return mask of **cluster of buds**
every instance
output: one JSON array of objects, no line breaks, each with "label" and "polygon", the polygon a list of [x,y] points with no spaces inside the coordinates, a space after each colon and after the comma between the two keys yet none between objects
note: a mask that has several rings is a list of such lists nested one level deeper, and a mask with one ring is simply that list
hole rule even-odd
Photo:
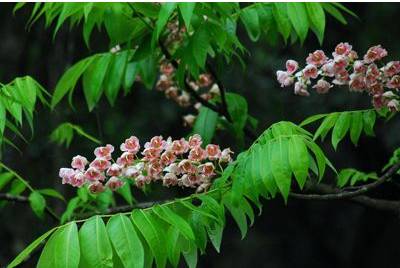
[{"label": "cluster of buds", "polygon": [[219,145],[209,144],[203,148],[202,140],[199,134],[195,134],[187,140],[183,138],[176,140],[169,138],[164,140],[162,136],[155,136],[150,141],[145,143],[141,156],[138,155],[141,147],[138,138],[134,136],[132,136],[119,146],[122,153],[115,161],[112,157],[115,148],[109,144],[103,147],[99,147],[94,150],[95,159],[90,164],[86,157],[78,155],[72,158],[71,168],[61,168],[59,172],[63,184],[69,184],[75,187],[87,186],[92,193],[98,193],[102,192],[107,188],[115,190],[121,187],[124,183],[123,178],[133,180],[138,188],[143,188],[145,185],[155,181],[162,181],[163,186],[177,186],[195,188],[199,191],[207,190],[211,184],[212,180],[217,175],[217,168],[222,169],[222,165],[232,161],[231,154],[233,153],[229,148],[221,150]]},{"label": "cluster of buds", "polygon": [[[201,103],[193,101],[191,97],[186,91],[180,90],[175,80],[175,69],[172,64],[167,61],[162,60],[160,64],[160,75],[156,85],[156,89],[163,92],[167,98],[174,100],[179,106],[184,107],[194,106],[198,110],[200,109]],[[213,82],[211,75],[206,73],[204,74],[200,74],[197,81],[190,81],[189,85],[194,91],[199,92],[200,97],[207,101],[211,99],[220,94],[219,86]],[[184,125],[190,127],[192,126],[196,118],[196,116],[192,114],[188,114],[183,117]]]},{"label": "cluster of buds", "polygon": [[367,52],[362,59],[358,59],[357,52],[353,50],[351,45],[347,43],[341,43],[336,46],[335,50],[332,54],[332,58],[327,57],[323,50],[317,50],[310,54],[306,59],[307,64],[304,69],[299,70],[299,64],[293,60],[286,61],[286,71],[277,70],[277,79],[283,88],[294,84],[294,93],[303,96],[309,96],[308,87],[312,84],[312,80],[316,81],[312,87],[320,94],[324,94],[329,92],[333,85],[344,85],[349,87],[350,91],[361,92],[366,92],[372,96],[372,103],[376,110],[387,106],[391,111],[399,111],[400,108],[398,91],[400,87],[400,61],[391,61],[386,64],[382,63],[382,59],[388,55],[387,50],[383,48],[379,45],[369,48]]}]

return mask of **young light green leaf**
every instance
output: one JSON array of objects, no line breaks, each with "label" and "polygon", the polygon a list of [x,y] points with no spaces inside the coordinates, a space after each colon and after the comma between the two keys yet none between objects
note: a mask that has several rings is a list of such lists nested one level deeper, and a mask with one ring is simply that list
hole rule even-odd
[{"label": "young light green leaf", "polygon": [[65,201],[64,197],[57,191],[55,189],[47,188],[48,189],[44,189],[36,190],[43,195],[44,195],[60,199],[61,200]]},{"label": "young light green leaf", "polygon": [[273,3],[273,16],[277,24],[278,31],[280,32],[283,37],[285,41],[289,38],[291,31],[291,24],[288,16],[287,7],[286,3],[281,3],[275,2],[277,3]]},{"label": "young light green leaf", "polygon": [[303,141],[303,139],[298,136],[294,136],[290,138],[288,151],[289,163],[292,171],[298,183],[300,188],[303,189],[305,183],[308,176],[308,169],[310,164],[309,161],[309,155],[307,147]]},{"label": "young light green leaf", "polygon": [[346,134],[349,129],[351,121],[351,113],[347,112],[341,112],[339,116],[333,129],[332,134],[332,144],[335,150],[337,149],[337,146],[340,141],[344,138]]},{"label": "young light green leaf", "polygon": [[372,136],[374,136],[374,130],[373,130],[376,119],[376,112],[373,110],[368,110],[363,113],[363,119],[364,131],[367,135]]},{"label": "young light green leaf", "polygon": [[54,268],[78,268],[80,259],[80,250],[78,234],[78,230],[77,226],[75,222],[71,222],[57,230],[55,243],[54,250],[55,248],[54,257]]},{"label": "young light green leaf", "polygon": [[197,133],[198,134],[202,137],[203,141],[205,144],[209,144],[211,142],[214,135],[217,123],[218,115],[217,113],[210,109],[206,107],[201,107],[198,115],[194,124],[193,131],[193,133]]},{"label": "young light green leaf", "polygon": [[13,179],[14,175],[12,173],[8,172],[5,172],[0,174],[0,190],[1,190]]},{"label": "young light green leaf", "polygon": [[338,113],[332,113],[328,115],[327,115],[317,130],[314,135],[314,140],[316,140],[320,135],[321,137],[321,139],[324,140],[326,136],[332,127],[334,126],[339,115]]},{"label": "young light green leaf", "polygon": [[289,167],[288,152],[288,144],[287,140],[283,138],[279,138],[278,140],[270,142],[268,148],[271,152],[271,170],[274,177],[277,185],[286,203],[290,191],[291,181],[291,172]]},{"label": "young light green leaf", "polygon": [[241,20],[244,25],[249,36],[252,41],[256,41],[259,39],[261,32],[259,21],[258,13],[256,7],[252,6],[250,6],[241,10],[240,17]]},{"label": "young light green leaf", "polygon": [[363,129],[363,113],[361,112],[352,112],[351,124],[350,131],[350,138],[354,145],[357,145],[358,143],[359,138]]},{"label": "young light green leaf", "polygon": [[84,223],[81,228],[79,232],[79,238],[82,256],[83,261],[92,267],[99,267],[104,268],[109,267],[113,267],[113,258],[112,249],[106,229],[105,225],[101,217],[97,216],[93,216]]},{"label": "young light green leaf", "polygon": [[298,3],[290,2],[288,3],[287,4],[287,12],[292,25],[300,39],[300,40],[302,44],[305,40],[308,32],[309,25],[306,8],[305,7],[305,3],[297,2]]},{"label": "young light green leaf", "polygon": [[325,14],[323,9],[320,3],[312,2],[308,3],[305,3],[308,15],[308,16],[313,27],[312,28],[315,33],[317,36],[320,44],[322,44],[324,35],[325,25]]},{"label": "young light green leaf", "polygon": [[46,205],[46,201],[45,199],[39,192],[35,191],[29,195],[29,199],[30,205],[33,211],[39,218],[43,218]]},{"label": "young light green leaf", "polygon": [[111,105],[114,105],[119,90],[125,73],[126,66],[128,58],[128,51],[124,51],[113,56],[109,66],[104,85],[105,94],[109,101]]},{"label": "young light green leaf", "polygon": [[144,266],[144,251],[143,246],[129,218],[121,214],[118,214],[111,217],[107,224],[107,231],[114,248],[117,254],[121,260],[125,267],[140,268]]}]

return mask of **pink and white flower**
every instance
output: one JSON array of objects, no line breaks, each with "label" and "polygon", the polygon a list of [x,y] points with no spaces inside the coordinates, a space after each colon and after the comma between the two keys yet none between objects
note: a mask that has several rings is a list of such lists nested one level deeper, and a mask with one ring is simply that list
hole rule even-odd
[{"label": "pink and white flower", "polygon": [[121,151],[125,152],[129,152],[135,154],[140,150],[140,148],[139,139],[135,136],[131,136],[130,138],[126,139],[124,143],[121,144],[120,149]]},{"label": "pink and white flower", "polygon": [[117,159],[116,163],[121,166],[124,167],[131,164],[133,162],[135,157],[134,153],[130,152],[125,152]]},{"label": "pink and white flower", "polygon": [[93,167],[100,171],[104,171],[110,167],[111,165],[110,161],[109,161],[105,158],[96,158],[95,160],[90,163],[90,167]]},{"label": "pink and white flower", "polygon": [[71,167],[75,169],[82,170],[80,171],[85,170],[86,164],[87,166],[88,162],[87,158],[86,158],[82,156],[78,155],[74,157],[73,158],[71,163]]},{"label": "pink and white flower", "polygon": [[305,79],[309,79],[310,78],[315,79],[318,75],[318,70],[316,66],[312,64],[308,64],[303,70],[303,75]]},{"label": "pink and white flower", "polygon": [[323,65],[323,64],[327,62],[328,59],[325,54],[322,50],[317,50],[312,53],[311,52],[307,58],[306,57],[306,62],[309,64],[314,65],[318,67]]},{"label": "pink and white flower", "polygon": [[387,53],[386,49],[382,48],[381,45],[376,45],[378,46],[374,46],[368,49],[367,53],[364,56],[364,61],[367,63],[371,63],[381,59],[386,56],[387,56],[388,53]]},{"label": "pink and white flower", "polygon": [[108,144],[105,146],[101,147],[97,147],[94,152],[95,156],[98,158],[104,158],[108,160],[112,159],[111,158],[111,154],[112,154],[114,150],[114,146]]},{"label": "pink and white flower", "polygon": [[212,144],[208,144],[206,147],[206,151],[208,159],[212,161],[214,160],[218,160],[221,156],[221,151],[219,145]]},{"label": "pink and white flower", "polygon": [[299,66],[297,61],[291,60],[287,60],[286,63],[286,69],[288,74],[293,74],[298,70],[298,66]]},{"label": "pink and white flower", "polygon": [[87,180],[92,181],[103,181],[105,178],[104,174],[95,168],[93,167],[89,167],[84,174]]},{"label": "pink and white flower", "polygon": [[197,162],[201,162],[203,160],[207,158],[207,154],[206,150],[205,150],[199,146],[190,150],[188,158],[189,160]]},{"label": "pink and white flower", "polygon": [[105,188],[103,184],[100,182],[96,181],[92,183],[88,186],[89,191],[94,194],[96,194],[104,192]]},{"label": "pink and white flower", "polygon": [[195,134],[191,136],[190,136],[188,140],[188,144],[190,149],[194,149],[193,148],[201,146],[202,142],[202,139],[200,135],[199,134]]},{"label": "pink and white flower", "polygon": [[105,185],[107,187],[113,191],[114,191],[123,186],[124,184],[124,182],[117,177],[114,176],[110,178]]},{"label": "pink and white flower", "polygon": [[313,88],[320,94],[324,94],[328,93],[329,89],[333,86],[330,83],[323,79],[319,79],[321,80],[318,80],[317,84],[316,84],[311,88]]},{"label": "pink and white flower", "polygon": [[70,168],[61,168],[59,171],[59,177],[62,178],[62,184],[69,184],[71,180],[72,180],[76,173],[76,171],[74,169]]},{"label": "pink and white flower", "polygon": [[107,170],[106,174],[109,176],[117,176],[121,175],[122,169],[123,168],[119,165],[115,163],[111,165]]}]

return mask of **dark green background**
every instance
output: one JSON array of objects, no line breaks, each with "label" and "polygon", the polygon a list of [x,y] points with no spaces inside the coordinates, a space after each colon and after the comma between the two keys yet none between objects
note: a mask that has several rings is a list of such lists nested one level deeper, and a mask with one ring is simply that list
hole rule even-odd
[{"label": "dark green background", "polygon": [[[232,219],[228,218],[220,255],[209,247],[208,255],[200,258],[200,267],[399,267],[400,245],[400,226],[399,217],[365,208],[343,201],[307,201],[289,200],[287,208],[278,198],[264,203],[264,210],[244,240],[240,240],[240,234]],[[62,186],[57,176],[59,167],[69,164],[71,157],[76,154],[91,156],[95,145],[79,137],[74,140],[70,148],[66,149],[49,142],[48,135],[61,122],[68,121],[81,125],[85,130],[107,142],[117,145],[126,137],[135,134],[143,141],[155,135],[178,137],[186,135],[189,131],[181,126],[181,116],[189,112],[166,99],[160,92],[147,90],[135,83],[132,93],[117,100],[115,107],[111,107],[104,99],[93,113],[88,113],[81,90],[77,89],[74,99],[75,111],[64,101],[51,114],[47,108],[40,107],[35,117],[35,133],[28,145],[15,138],[11,139],[23,150],[21,154],[7,146],[3,149],[2,160],[30,181],[35,188],[54,187],[68,196],[72,196],[74,192],[71,186]],[[244,71],[237,63],[227,66],[222,79],[229,91],[238,92],[247,98],[251,115],[259,119],[259,133],[272,123],[282,120],[297,122],[312,114],[370,107],[369,97],[364,94],[349,93],[345,88],[333,88],[330,94],[321,96],[314,94],[308,98],[294,96],[291,89],[281,89],[275,80],[274,71],[283,67],[286,59],[291,58],[303,63],[307,54],[320,47],[315,36],[309,35],[304,46],[297,45],[286,47],[281,43],[271,47],[264,39],[254,44],[249,41],[243,29],[238,30],[250,53],[245,59],[248,68]],[[5,84],[17,76],[30,75],[51,91],[67,66],[88,55],[108,49],[104,34],[95,34],[92,39],[92,51],[84,46],[80,28],[69,32],[65,27],[52,42],[52,30],[45,30],[41,21],[27,31],[25,24],[29,16],[27,8],[13,16],[11,4],[0,4],[0,81]],[[359,15],[360,19],[349,18],[349,24],[344,26],[331,18],[327,19],[327,27],[323,47],[329,55],[337,43],[348,40],[361,55],[371,45],[382,44],[389,52],[389,59],[400,59],[400,29],[397,24],[400,13],[400,4],[368,3],[369,4],[346,4]],[[322,145],[337,168],[353,167],[366,171],[379,171],[394,149],[400,145],[400,125],[397,117],[388,123],[378,122],[376,129],[376,138],[362,137],[358,148],[346,141],[340,144],[336,155],[327,143]],[[0,266],[4,265],[31,241],[49,228],[52,223],[50,218],[45,223],[38,220],[24,204],[10,204],[0,211]],[[395,198],[400,194],[395,185],[389,184],[372,194],[378,197]],[[234,147],[223,133],[215,138],[221,145]],[[24,267],[33,267],[35,258]],[[55,205],[60,213],[64,205]],[[29,131],[27,127],[24,131],[29,138]]]}]

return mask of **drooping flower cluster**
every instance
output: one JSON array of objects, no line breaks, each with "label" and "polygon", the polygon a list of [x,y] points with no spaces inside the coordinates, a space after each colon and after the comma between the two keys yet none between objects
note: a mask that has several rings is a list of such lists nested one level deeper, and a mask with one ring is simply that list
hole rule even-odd
[{"label": "drooping flower cluster", "polygon": [[[180,89],[179,88],[175,80],[175,69],[172,64],[165,60],[160,61],[160,75],[156,85],[156,89],[163,92],[167,98],[174,100],[179,106],[184,107],[188,107],[192,105],[198,110],[201,106],[201,103],[197,102],[193,102],[192,98],[187,92]],[[209,100],[220,94],[218,85],[214,83],[210,74],[204,73],[206,74],[200,74],[197,81],[190,81],[189,84],[194,91],[199,92],[200,97],[205,100]],[[183,117],[184,125],[191,127],[196,119],[196,115],[188,114]]]},{"label": "drooping flower cluster", "polygon": [[359,59],[356,51],[352,50],[352,46],[348,43],[341,43],[336,46],[335,50],[332,54],[332,58],[327,57],[323,50],[317,50],[310,54],[306,59],[307,66],[299,71],[299,64],[293,60],[286,61],[286,71],[281,70],[277,71],[277,79],[283,88],[294,84],[294,93],[303,96],[309,96],[308,88],[312,85],[312,87],[317,93],[322,94],[328,93],[331,88],[335,85],[345,85],[349,87],[350,91],[361,92],[366,92],[372,96],[372,101],[373,105],[377,110],[383,107],[387,107],[392,111],[399,111],[400,107],[398,91],[400,87],[400,61],[391,61],[386,64],[382,63],[382,59],[388,55],[387,50],[380,45],[369,48],[363,58]]},{"label": "drooping flower cluster", "polygon": [[146,184],[156,181],[162,181],[164,186],[176,186],[196,188],[199,190],[207,190],[211,184],[212,179],[216,176],[217,168],[221,168],[221,164],[227,163],[233,160],[231,157],[232,152],[229,148],[221,150],[219,145],[211,144],[206,145],[203,150],[201,135],[195,134],[187,140],[183,138],[176,140],[169,138],[164,140],[162,136],[155,136],[150,141],[145,143],[143,152],[139,156],[140,146],[138,137],[132,136],[119,146],[122,153],[115,161],[112,157],[115,147],[109,144],[103,147],[99,147],[94,150],[95,159],[90,164],[86,157],[78,155],[72,158],[71,168],[61,168],[59,172],[63,184],[69,184],[75,187],[87,186],[92,193],[99,193],[104,191],[106,187],[115,190],[121,187],[124,183],[122,177],[133,180],[138,188],[142,188]]}]

